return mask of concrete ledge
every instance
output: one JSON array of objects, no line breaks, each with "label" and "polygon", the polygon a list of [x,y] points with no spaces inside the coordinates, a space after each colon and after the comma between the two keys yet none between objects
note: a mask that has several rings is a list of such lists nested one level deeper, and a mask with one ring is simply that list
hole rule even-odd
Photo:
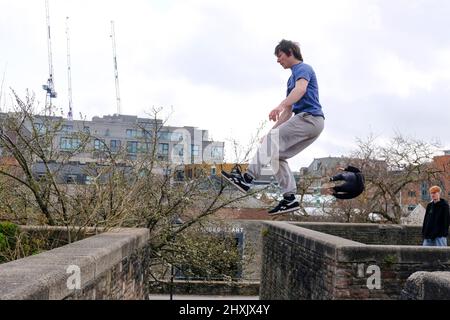
[{"label": "concrete ledge", "polygon": [[420,227],[413,226],[399,225],[374,224],[366,223],[345,223],[323,222],[288,222],[291,224],[301,226],[316,227],[318,228],[329,229],[333,227],[352,228],[350,229],[360,228],[364,228],[385,229],[403,229],[406,227],[416,229]]},{"label": "concrete ledge", "polygon": [[[105,272],[130,256],[139,249],[143,248],[149,237],[149,229],[117,229],[94,236],[33,256],[0,265],[0,300],[9,299],[63,299],[76,291],[67,288],[67,282],[72,273],[67,273],[69,266],[78,266],[80,270],[81,288],[91,283]],[[44,228],[41,230],[46,231],[52,228]]]},{"label": "concrete ledge", "polygon": [[344,246],[340,247],[337,256],[337,261],[356,262],[382,262],[386,259],[392,263],[397,263],[412,264],[419,263],[425,266],[429,265],[450,264],[450,247],[433,247],[411,246],[406,246],[392,245],[388,246],[374,245],[364,245],[360,246]]},{"label": "concrete ledge", "polygon": [[[186,295],[208,295],[231,296],[259,296],[260,282],[251,282],[247,281],[243,282],[234,282],[214,281],[174,280],[173,287],[173,294]],[[160,281],[162,282],[156,283],[152,293],[161,294],[169,294],[171,290],[171,285],[170,281]]]},{"label": "concrete ledge", "polygon": [[417,226],[398,225],[394,225],[350,223],[324,223],[302,222],[298,223],[292,222],[291,223],[300,227],[311,229],[313,230],[330,234],[366,244],[377,245],[390,245],[394,244],[399,245],[408,245],[413,246],[422,244],[421,233],[421,227]]},{"label": "concrete ledge", "polygon": [[327,245],[330,245],[334,247],[355,245],[359,246],[364,244],[329,234],[309,229],[296,225],[286,222],[265,222],[265,224],[272,227],[271,230],[279,234],[288,236],[293,238],[295,241],[298,240],[298,236],[310,238]]},{"label": "concrete ledge", "polygon": [[416,272],[407,279],[404,290],[402,292],[402,300],[450,300],[450,272]]},{"label": "concrete ledge", "polygon": [[316,250],[322,252],[322,254],[330,257],[334,259],[336,256],[337,249],[341,247],[364,246],[364,244],[321,232],[301,227],[297,225],[286,222],[265,222],[265,226],[268,227],[268,232],[272,232],[286,239],[291,241],[297,245],[299,245],[310,248],[312,250]]}]

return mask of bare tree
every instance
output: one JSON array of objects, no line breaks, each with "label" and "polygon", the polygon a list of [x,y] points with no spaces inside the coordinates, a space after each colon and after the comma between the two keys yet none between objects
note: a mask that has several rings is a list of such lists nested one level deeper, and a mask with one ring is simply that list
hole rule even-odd
[{"label": "bare tree", "polygon": [[364,206],[360,208],[360,212],[372,213],[377,213],[390,223],[400,223],[402,217],[404,212],[401,202],[401,191],[411,185],[424,181],[430,181],[436,177],[437,170],[430,165],[431,161],[439,146],[438,142],[427,142],[419,139],[406,137],[398,133],[384,145],[380,145],[376,143],[375,138],[371,135],[365,140],[358,139],[358,149],[354,152],[353,157],[359,159],[359,165],[362,169],[365,175],[366,181],[366,196],[369,200],[364,202]]},{"label": "bare tree", "polygon": [[[187,240],[190,230],[205,221],[220,209],[245,198],[250,195],[226,196],[224,192],[226,185],[205,171],[194,178],[177,181],[175,174],[179,165],[160,155],[158,151],[159,132],[166,121],[157,121],[162,109],[155,108],[151,111],[154,125],[149,128],[139,128],[147,130],[139,139],[139,153],[131,159],[125,145],[113,150],[94,132],[75,131],[64,135],[65,149],[58,148],[58,138],[64,129],[64,119],[60,118],[47,106],[41,111],[36,110],[34,96],[27,95],[24,100],[13,92],[14,100],[13,112],[1,115],[0,146],[3,162],[0,166],[0,178],[3,183],[0,189],[0,218],[22,223],[61,225],[70,229],[74,227],[89,227],[108,228],[121,227],[144,227],[150,230],[149,250],[156,256],[166,261],[173,261],[173,257],[184,257],[184,263],[192,258],[194,265],[198,266],[192,251],[186,248],[195,242]],[[83,166],[84,175],[89,178],[86,183],[73,181],[69,184],[60,179],[75,158],[86,153],[95,155],[98,161]],[[204,249],[217,253],[217,242],[204,241],[208,246]],[[38,162],[45,172],[38,175],[32,170]],[[206,274],[211,266],[205,259],[204,267]],[[173,222],[182,219],[183,224],[175,228]],[[101,141],[97,145],[92,141]]]}]

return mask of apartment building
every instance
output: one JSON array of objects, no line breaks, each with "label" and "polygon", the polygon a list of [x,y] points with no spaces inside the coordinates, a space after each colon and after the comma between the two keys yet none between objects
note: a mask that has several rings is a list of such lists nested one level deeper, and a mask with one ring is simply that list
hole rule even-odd
[{"label": "apartment building", "polygon": [[438,185],[442,188],[441,197],[445,199],[450,199],[450,150],[446,150],[443,155],[434,157],[432,162],[429,164],[436,173],[435,179],[432,181],[423,181],[408,185],[406,189],[402,193],[402,204],[406,205],[411,212],[419,204],[426,207],[427,202],[431,201],[431,197],[429,193],[429,188],[433,185]]},{"label": "apartment building", "polygon": [[[85,165],[92,163],[105,164],[102,160],[107,159],[107,154],[114,154],[121,153],[123,161],[137,160],[141,157],[149,156],[152,150],[156,150],[156,155],[159,160],[164,160],[179,169],[191,164],[222,164],[224,159],[224,142],[210,140],[208,131],[189,126],[179,127],[165,126],[161,120],[128,115],[106,115],[101,117],[94,117],[90,120],[69,120],[62,117],[36,116],[33,122],[25,122],[24,135],[31,135],[33,131],[44,134],[45,132],[52,131],[53,141],[53,150],[60,153],[70,155],[70,159],[66,159],[67,164],[66,177],[61,177],[60,181],[71,182],[81,182],[87,180],[81,172]],[[36,175],[42,174],[45,167],[39,164],[39,159],[36,159],[36,164],[32,167]],[[88,135],[89,138],[86,145],[82,152],[76,151]],[[0,119],[4,120],[8,115],[0,112]],[[57,165],[58,159],[51,161],[53,166]],[[56,125],[57,130],[53,130]]]},{"label": "apartment building", "polygon": [[[224,156],[224,142],[211,141],[208,136],[208,131],[188,126],[182,127],[164,126],[160,120],[127,115],[109,115],[100,117],[93,117],[91,121],[83,120],[69,120],[58,117],[51,117],[52,122],[60,121],[61,129],[55,134],[54,145],[55,150],[71,152],[79,147],[81,140],[77,133],[88,133],[91,137],[85,152],[76,154],[69,160],[82,163],[96,162],[103,157],[107,151],[113,153],[124,152],[129,160],[136,160],[141,155],[148,154],[153,148],[154,134],[157,134],[156,141],[157,158],[177,164],[205,163],[222,163]],[[45,132],[49,117],[36,117],[37,129]]]}]

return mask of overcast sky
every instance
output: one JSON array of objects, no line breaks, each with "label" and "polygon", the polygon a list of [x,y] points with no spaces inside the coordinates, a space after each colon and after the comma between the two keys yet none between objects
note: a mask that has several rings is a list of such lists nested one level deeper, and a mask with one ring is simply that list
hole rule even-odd
[{"label": "overcast sky", "polygon": [[[317,0],[313,1],[181,0],[50,0],[55,88],[59,97],[53,102],[67,111],[66,17],[70,17],[70,25],[74,119],[80,119],[80,113],[89,118],[116,113],[114,74],[109,21],[115,22],[122,114],[145,116],[152,106],[164,106],[167,114],[174,107],[168,124],[176,126],[192,126],[208,130],[212,138],[223,141],[233,138],[246,142],[269,113],[284,97],[290,70],[284,70],[275,62],[274,47],[283,38],[299,42],[306,62],[315,69],[319,81],[320,97],[326,119],[324,132],[312,146],[290,161],[293,170],[308,165],[315,158],[345,154],[354,148],[356,139],[373,133],[383,139],[391,137],[397,132],[426,140],[439,139],[444,149],[450,149],[450,19],[450,0]],[[48,76],[45,0],[0,0],[0,82],[3,78],[4,91],[11,87],[21,94],[27,89],[34,91],[41,102],[45,101],[45,92],[41,89]],[[9,104],[3,93],[2,108]]]}]

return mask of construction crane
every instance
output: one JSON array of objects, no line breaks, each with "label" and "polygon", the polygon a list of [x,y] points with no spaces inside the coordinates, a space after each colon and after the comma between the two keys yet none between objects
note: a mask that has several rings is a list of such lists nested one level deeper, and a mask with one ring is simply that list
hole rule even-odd
[{"label": "construction crane", "polygon": [[46,92],[46,105],[52,106],[51,105],[51,99],[57,97],[57,94],[54,87],[54,79],[53,68],[52,57],[51,34],[50,21],[49,4],[49,0],[45,0],[46,10],[46,19],[47,23],[48,41],[48,55],[49,73],[49,77],[47,81],[47,84],[43,85],[43,88]]},{"label": "construction crane", "polygon": [[120,115],[121,113],[121,103],[119,85],[118,67],[117,60],[116,43],[115,38],[114,21],[111,21],[111,33],[110,37],[112,38],[113,56],[114,69],[115,79],[116,94],[117,110],[117,114]]},{"label": "construction crane", "polygon": [[71,65],[70,44],[69,23],[69,17],[66,17],[66,28],[67,48],[67,60],[68,80],[68,97],[69,109],[67,117],[69,121],[73,120],[73,111],[72,90],[71,69]]}]

